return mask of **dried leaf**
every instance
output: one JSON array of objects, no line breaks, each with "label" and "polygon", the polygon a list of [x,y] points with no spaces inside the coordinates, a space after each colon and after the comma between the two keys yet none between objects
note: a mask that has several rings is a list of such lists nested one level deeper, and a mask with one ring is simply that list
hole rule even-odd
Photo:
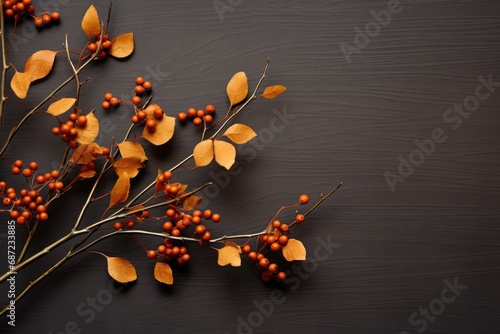
[{"label": "dried leaf", "polygon": [[47,113],[52,115],[54,116],[58,116],[66,112],[67,111],[75,104],[76,100],[75,98],[63,98],[53,103],[47,108]]},{"label": "dried leaf", "polygon": [[79,177],[83,179],[86,179],[94,177],[97,173],[95,170],[88,170],[84,172],[78,174]]},{"label": "dried leaf", "polygon": [[117,281],[121,283],[126,283],[134,281],[137,279],[137,274],[135,269],[131,262],[126,259],[118,257],[107,257],[108,272],[111,277]]},{"label": "dried leaf", "polygon": [[287,261],[302,260],[306,260],[306,250],[302,242],[296,239],[292,238],[290,238],[285,246],[283,246],[282,251],[284,257]]},{"label": "dried leaf", "polygon": [[99,122],[97,118],[95,117],[94,112],[90,112],[90,113],[86,115],[87,121],[86,126],[83,128],[78,128],[78,134],[75,140],[81,144],[89,144],[93,142],[97,137],[99,133]]},{"label": "dried leaf", "polygon": [[272,86],[266,87],[262,95],[264,98],[269,99],[273,99],[280,95],[281,94],[286,90],[286,87],[282,85],[274,85]]},{"label": "dried leaf", "polygon": [[36,80],[41,79],[48,75],[52,69],[55,59],[57,52],[49,50],[40,50],[31,55],[28,59],[25,66],[24,71],[25,73],[29,73],[31,77],[31,82]]},{"label": "dried leaf", "polygon": [[21,99],[25,99],[27,95],[31,82],[31,76],[29,73],[19,72],[18,73],[17,69],[11,81],[11,87],[16,96]]},{"label": "dried leaf", "polygon": [[140,159],[140,162],[143,162],[148,159],[144,150],[144,149],[140,143],[131,141],[127,141],[117,144],[117,145],[121,154],[122,158],[134,157]]},{"label": "dried leaf", "polygon": [[163,175],[163,171],[160,169],[158,169],[158,173],[156,181],[155,193],[157,193],[164,190],[165,189],[165,185],[164,183],[159,181],[159,177]]},{"label": "dried leaf", "polygon": [[235,143],[238,144],[243,144],[247,142],[253,138],[257,135],[249,126],[242,124],[234,124],[227,129],[224,134],[226,136]]},{"label": "dried leaf", "polygon": [[221,266],[225,266],[229,264],[235,267],[241,266],[241,250],[239,246],[232,242],[227,242],[223,248],[217,249],[218,253],[218,264]]},{"label": "dried leaf", "polygon": [[70,159],[70,162],[81,164],[86,164],[96,159],[96,155],[102,154],[103,152],[102,147],[95,143],[91,143],[89,144],[83,144],[79,146],[74,150]]},{"label": "dried leaf", "polygon": [[183,209],[187,211],[189,211],[197,207],[202,202],[202,198],[198,196],[194,195],[191,195],[184,200],[183,205]]},{"label": "dried leaf", "polygon": [[101,23],[96,9],[92,4],[86,12],[82,20],[81,25],[82,28],[84,32],[85,32],[89,39],[99,36],[101,33]]},{"label": "dried leaf", "polygon": [[145,127],[142,136],[151,143],[158,146],[164,144],[169,141],[172,137],[174,133],[176,120],[174,117],[164,115],[160,121],[154,117],[154,110],[161,107],[155,104],[151,104],[144,110],[146,113],[148,121],[151,119],[157,122],[156,129],[153,133]]},{"label": "dried leaf", "polygon": [[184,193],[188,186],[187,184],[183,184],[176,182],[178,183],[170,183],[171,186],[174,186],[178,188],[177,196],[178,195],[182,195]]},{"label": "dried leaf", "polygon": [[113,166],[117,175],[120,177],[123,173],[127,174],[129,178],[133,178],[137,176],[139,172],[139,169],[144,167],[144,164],[142,164],[141,159],[137,157],[126,157],[128,158],[123,158],[114,162]]},{"label": "dried leaf", "polygon": [[154,275],[155,279],[162,283],[170,285],[172,285],[174,280],[173,275],[172,269],[168,263],[160,262],[156,262],[156,264],[154,270]]},{"label": "dried leaf", "polygon": [[130,178],[128,174],[124,172],[119,176],[119,177],[114,186],[111,192],[110,201],[108,208],[108,209],[112,207],[117,204],[122,203],[128,198],[128,196],[130,189]]},{"label": "dried leaf", "polygon": [[214,153],[216,162],[220,165],[224,167],[229,170],[234,163],[236,155],[236,151],[235,147],[231,144],[227,142],[219,140],[215,140],[214,143]]},{"label": "dried leaf", "polygon": [[247,96],[248,92],[248,81],[245,72],[238,72],[232,77],[227,86],[226,90],[231,106],[232,106],[240,102]]},{"label": "dried leaf", "polygon": [[134,38],[133,33],[126,33],[118,36],[113,39],[111,43],[111,47],[109,51],[110,55],[117,58],[124,58],[128,56],[133,52],[134,48]]},{"label": "dried leaf", "polygon": [[200,167],[208,165],[212,160],[214,155],[213,141],[211,139],[207,139],[207,140],[202,141],[195,146],[193,153],[196,167]]}]

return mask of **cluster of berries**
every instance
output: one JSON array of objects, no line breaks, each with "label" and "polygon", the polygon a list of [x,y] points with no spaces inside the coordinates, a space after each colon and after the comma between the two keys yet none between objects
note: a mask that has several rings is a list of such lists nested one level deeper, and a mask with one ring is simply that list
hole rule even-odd
[{"label": "cluster of berries", "polygon": [[165,238],[163,244],[159,245],[156,250],[147,250],[147,257],[151,259],[157,259],[162,257],[167,261],[171,261],[175,260],[178,265],[183,265],[191,259],[191,257],[187,249],[184,245],[180,246],[175,245],[173,240],[169,238]]},{"label": "cluster of berries", "polygon": [[70,113],[68,121],[64,122],[59,121],[59,126],[52,128],[52,133],[55,135],[60,135],[62,140],[69,145],[69,147],[75,149],[78,145],[76,139],[78,135],[78,129],[74,126],[77,125],[79,129],[84,129],[87,125],[87,117],[84,115],[79,115],[75,113]]},{"label": "cluster of berries", "polygon": [[199,126],[205,122],[206,124],[210,124],[213,122],[215,111],[215,106],[211,105],[206,105],[205,110],[201,109],[197,110],[194,108],[190,108],[185,112],[179,112],[177,116],[179,121],[184,122],[189,119],[191,120],[194,125]]},{"label": "cluster of berries", "polygon": [[[101,42],[99,53],[97,56],[100,59],[105,58],[109,52],[111,48],[112,44],[112,40],[109,40],[109,35],[105,34],[102,39],[102,44]],[[97,51],[99,47],[99,43],[101,40],[101,36],[100,34],[97,38],[96,42],[92,42],[88,43],[87,48],[92,54],[96,52]]]},{"label": "cluster of berries", "polygon": [[[130,101],[135,105],[139,105],[142,101],[141,96],[146,93],[152,91],[152,84],[150,81],[146,81],[143,77],[137,77],[135,81],[136,85],[134,89],[135,94]],[[120,105],[120,104],[125,101],[113,96],[113,94],[108,92],[104,96],[104,100],[102,103],[102,108],[107,110],[112,107],[116,107]]]}]

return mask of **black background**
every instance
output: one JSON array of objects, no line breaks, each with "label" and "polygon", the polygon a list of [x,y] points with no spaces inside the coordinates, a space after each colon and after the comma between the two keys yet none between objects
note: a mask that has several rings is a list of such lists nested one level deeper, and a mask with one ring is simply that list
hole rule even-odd
[{"label": "black background", "polygon": [[[126,257],[134,263],[140,276],[137,282],[117,291],[107,273],[104,258],[91,254],[80,255],[49,276],[16,306],[16,328],[7,326],[5,316],[1,321],[1,332],[32,333],[61,333],[75,324],[74,333],[194,333],[237,333],[241,321],[257,324],[239,328],[240,333],[417,333],[500,333],[500,227],[499,87],[454,130],[443,120],[446,110],[474,94],[480,76],[500,82],[500,2],[493,0],[425,0],[401,1],[402,10],[347,62],[339,44],[354,44],[356,26],[363,30],[373,18],[370,12],[387,9],[387,1],[192,1],[155,1],[115,1],[109,33],[113,36],[130,31],[135,33],[135,52],[126,62],[108,58],[85,68],[81,78],[90,78],[83,88],[81,107],[86,111],[96,108],[96,116],[109,122],[101,130],[100,143],[109,144],[111,136],[122,137],[132,111],[124,105],[115,111],[103,111],[100,106],[105,91],[130,99],[136,75],[149,76],[154,85],[154,100],[171,115],[188,108],[215,104],[221,115],[228,105],[224,87],[235,72],[246,71],[252,88],[259,78],[268,56],[272,59],[265,85],[284,84],[289,90],[276,100],[256,100],[237,119],[258,131],[269,127],[275,114],[289,114],[285,129],[266,137],[264,133],[240,151],[229,182],[205,202],[224,218],[211,231],[217,235],[258,232],[282,205],[294,202],[303,191],[315,199],[342,181],[342,189],[322,205],[294,233],[307,247],[312,258],[319,238],[330,238],[337,248],[307,276],[292,275],[299,283],[276,286],[263,284],[256,269],[246,260],[240,268],[218,267],[215,252],[191,244],[192,261],[185,268],[174,268],[175,284],[171,287],[158,284],[152,276],[153,265],[136,241],[126,236],[107,240],[94,248],[110,255]],[[7,57],[20,70],[29,55],[39,49],[59,50],[67,32],[71,50],[80,50],[87,40],[79,25],[90,1],[33,1],[39,12],[58,9],[62,15],[61,24],[35,32],[32,23],[25,19],[18,27],[18,42]],[[56,121],[40,113],[27,122],[4,156],[9,159],[37,160],[45,171],[62,156],[64,144],[49,132]],[[134,182],[135,190],[150,182],[157,168],[168,169],[190,153],[199,137],[199,128],[178,126],[173,141],[157,149],[148,149],[148,166]],[[78,213],[90,185],[79,185],[49,210],[54,220],[45,224],[31,251],[40,248],[67,232]],[[8,100],[1,140],[23,114],[72,73],[61,53],[50,77],[33,86],[27,100]],[[391,192],[383,172],[397,173],[400,155],[408,160],[418,140],[429,139],[438,127],[448,136],[403,183],[397,183]],[[224,169],[214,164],[197,171],[182,169],[175,176],[194,187],[217,178]],[[67,244],[17,275],[17,292],[67,250]],[[112,299],[92,320],[77,313],[78,305],[101,294],[112,291]],[[410,323],[409,316],[428,306],[445,305],[443,312],[426,322]],[[451,304],[439,304],[446,280],[467,286]],[[262,316],[255,304],[268,302],[275,287],[284,293],[271,313]],[[106,203],[93,205],[85,222],[94,222],[102,213]],[[21,178],[12,178],[8,162],[0,162],[1,176],[14,184]],[[2,219],[2,254],[6,254],[6,213]],[[102,19],[106,16],[107,2],[95,1]],[[26,227],[17,227],[18,249],[26,233]],[[160,239],[140,238],[147,247],[156,247]],[[75,87],[69,84],[58,96],[71,96]],[[213,3],[226,4],[224,13],[218,13]],[[294,211],[287,211],[280,219],[291,220]],[[1,291],[3,303],[7,302],[5,283]],[[144,228],[156,229],[152,220]],[[112,186],[111,179],[100,193]]]}]

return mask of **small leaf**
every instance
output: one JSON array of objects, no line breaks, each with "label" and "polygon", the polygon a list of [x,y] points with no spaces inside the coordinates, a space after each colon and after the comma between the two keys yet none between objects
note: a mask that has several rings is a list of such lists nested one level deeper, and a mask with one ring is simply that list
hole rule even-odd
[{"label": "small leaf", "polygon": [[88,170],[83,172],[82,172],[78,174],[79,177],[83,179],[86,179],[94,177],[97,173],[95,170]]},{"label": "small leaf", "polygon": [[123,158],[114,162],[113,166],[117,175],[120,177],[123,173],[127,174],[129,178],[133,178],[137,176],[139,172],[139,169],[144,167],[144,163],[143,165],[139,157],[126,157],[128,158]]},{"label": "small leaf", "polygon": [[111,47],[109,51],[110,55],[117,58],[124,58],[128,56],[133,52],[134,48],[134,38],[133,33],[126,33],[118,36],[113,39],[111,43]]},{"label": "small leaf", "polygon": [[293,238],[290,238],[285,246],[283,246],[282,251],[284,257],[287,261],[302,260],[306,260],[306,250],[304,246],[301,241],[298,240]]},{"label": "small leaf", "polygon": [[31,77],[31,82],[36,80],[41,79],[48,75],[52,69],[55,59],[57,52],[49,50],[40,50],[31,55],[28,59],[25,66],[24,71],[25,73],[29,73]]},{"label": "small leaf", "polygon": [[21,99],[25,99],[27,95],[31,82],[31,76],[29,73],[19,72],[18,73],[17,69],[11,81],[11,87],[16,96]]},{"label": "small leaf", "polygon": [[214,155],[213,142],[210,138],[206,140],[202,141],[195,146],[193,153],[196,167],[200,167],[208,165],[212,160]]},{"label": "small leaf", "polygon": [[151,143],[157,146],[164,144],[169,141],[172,137],[174,133],[176,120],[174,117],[164,115],[160,121],[154,117],[154,110],[162,107],[155,104],[151,104],[145,110],[148,120],[155,120],[157,125],[155,131],[151,132],[147,127],[144,128],[142,136]]},{"label": "small leaf", "polygon": [[131,262],[126,259],[118,257],[107,257],[108,272],[111,277],[117,281],[121,283],[126,283],[134,281],[137,279],[137,274],[135,269]]},{"label": "small leaf", "polygon": [[191,195],[184,200],[183,205],[183,209],[187,211],[189,211],[197,207],[202,202],[202,198],[198,196],[194,195]]},{"label": "small leaf", "polygon": [[232,77],[227,86],[226,90],[231,106],[232,106],[240,102],[247,96],[248,92],[248,81],[245,72],[238,72]]},{"label": "small leaf", "polygon": [[144,149],[140,143],[131,141],[127,141],[117,144],[117,145],[121,154],[122,158],[135,157],[140,159],[140,162],[143,162],[148,159],[144,150]]},{"label": "small leaf", "polygon": [[257,135],[249,126],[242,124],[234,124],[227,129],[224,134],[226,136],[235,143],[238,144],[243,144],[247,142],[253,138]]},{"label": "small leaf", "polygon": [[236,151],[235,147],[231,144],[227,142],[219,140],[215,140],[214,143],[214,153],[216,162],[220,165],[224,167],[229,170],[234,163],[236,155]]},{"label": "small leaf", "polygon": [[81,25],[82,28],[84,32],[85,32],[89,39],[99,36],[101,33],[101,25],[97,10],[96,9],[92,4],[86,12],[82,20]]},{"label": "small leaf", "polygon": [[103,152],[102,147],[95,143],[91,143],[89,144],[83,144],[79,146],[73,152],[69,161],[78,164],[86,164],[96,159],[96,155],[102,154]]},{"label": "small leaf", "polygon": [[162,169],[158,169],[158,172],[156,182],[155,193],[157,193],[164,190],[165,188],[165,184],[162,182],[160,182],[160,178],[163,174],[164,173],[160,170]]},{"label": "small leaf", "polygon": [[225,266],[229,264],[235,267],[241,266],[241,250],[239,246],[232,242],[227,242],[223,248],[217,249],[218,253],[218,264],[221,266]]},{"label": "small leaf", "polygon": [[78,128],[78,134],[75,140],[81,144],[89,144],[93,142],[97,137],[99,133],[99,122],[95,115],[94,116],[94,112],[91,112],[85,116],[87,117],[87,122],[85,127],[83,128]]},{"label": "small leaf", "polygon": [[168,263],[160,262],[156,262],[156,264],[154,270],[154,275],[155,279],[162,283],[170,285],[172,285],[174,280],[173,275],[172,269]]},{"label": "small leaf", "polygon": [[264,98],[269,99],[273,99],[280,95],[281,94],[286,90],[286,87],[282,85],[274,85],[272,86],[266,87],[262,95]]},{"label": "small leaf", "polygon": [[128,198],[128,196],[130,189],[130,178],[127,173],[123,172],[119,177],[114,186],[111,192],[110,201],[108,208],[108,209],[112,207],[117,204],[122,203]]},{"label": "small leaf", "polygon": [[76,100],[75,98],[63,98],[53,103],[47,108],[47,113],[52,115],[54,116],[58,116],[66,112],[67,111],[75,104]]}]

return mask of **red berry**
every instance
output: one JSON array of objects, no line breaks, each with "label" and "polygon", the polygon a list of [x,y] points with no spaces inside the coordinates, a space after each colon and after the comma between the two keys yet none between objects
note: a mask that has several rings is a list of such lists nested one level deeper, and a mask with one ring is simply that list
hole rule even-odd
[{"label": "red berry", "polygon": [[143,85],[145,81],[146,80],[142,77],[137,77],[135,81],[137,85]]},{"label": "red berry", "polygon": [[58,12],[52,12],[51,15],[52,20],[55,20],[53,21],[58,22],[60,19],[60,13]]},{"label": "red berry", "polygon": [[187,118],[187,114],[184,112],[179,112],[177,116],[178,120],[182,122],[186,120]]},{"label": "red berry", "polygon": [[145,81],[142,86],[147,90],[151,90],[152,88],[152,83],[148,81]]},{"label": "red berry", "polygon": [[187,111],[187,116],[191,118],[192,118],[196,117],[197,113],[197,110],[194,108],[189,108]]},{"label": "red berry", "polygon": [[157,256],[157,254],[155,250],[148,250],[147,253],[147,257],[151,259],[155,259]]},{"label": "red berry", "polygon": [[104,100],[106,101],[110,101],[113,97],[112,93],[109,93],[109,92],[104,95]]},{"label": "red berry", "polygon": [[102,103],[102,108],[106,110],[110,109],[111,107],[111,106],[110,102],[106,101],[105,101],[103,102]]},{"label": "red berry", "polygon": [[209,115],[211,115],[215,113],[215,106],[211,105],[207,105],[205,109],[206,113]]},{"label": "red berry", "polygon": [[39,28],[41,28],[42,27],[44,23],[43,24],[43,19],[40,17],[36,17],[34,20],[35,26]]},{"label": "red berry", "polygon": [[309,201],[309,196],[305,194],[303,194],[299,196],[299,203],[302,204],[307,204]]},{"label": "red berry", "polygon": [[295,221],[300,224],[300,223],[304,222],[305,218],[306,217],[302,214],[297,214],[295,218]]},{"label": "red berry", "polygon": [[203,120],[201,118],[197,117],[196,116],[193,120],[193,124],[197,126],[200,126],[203,122]]},{"label": "red berry", "polygon": [[50,15],[48,14],[46,14],[42,16],[43,23],[46,24],[50,23],[51,21],[52,20]]},{"label": "red berry", "polygon": [[135,95],[132,99],[132,103],[135,105],[139,105],[141,103],[141,99],[140,97],[136,95],[136,97]]},{"label": "red berry", "polygon": [[120,105],[121,101],[117,98],[116,97],[112,97],[110,101],[108,102],[112,105],[110,106],[116,107]]},{"label": "red berry", "polygon": [[220,214],[213,214],[211,218],[214,223],[216,223],[220,222],[221,218]]}]

